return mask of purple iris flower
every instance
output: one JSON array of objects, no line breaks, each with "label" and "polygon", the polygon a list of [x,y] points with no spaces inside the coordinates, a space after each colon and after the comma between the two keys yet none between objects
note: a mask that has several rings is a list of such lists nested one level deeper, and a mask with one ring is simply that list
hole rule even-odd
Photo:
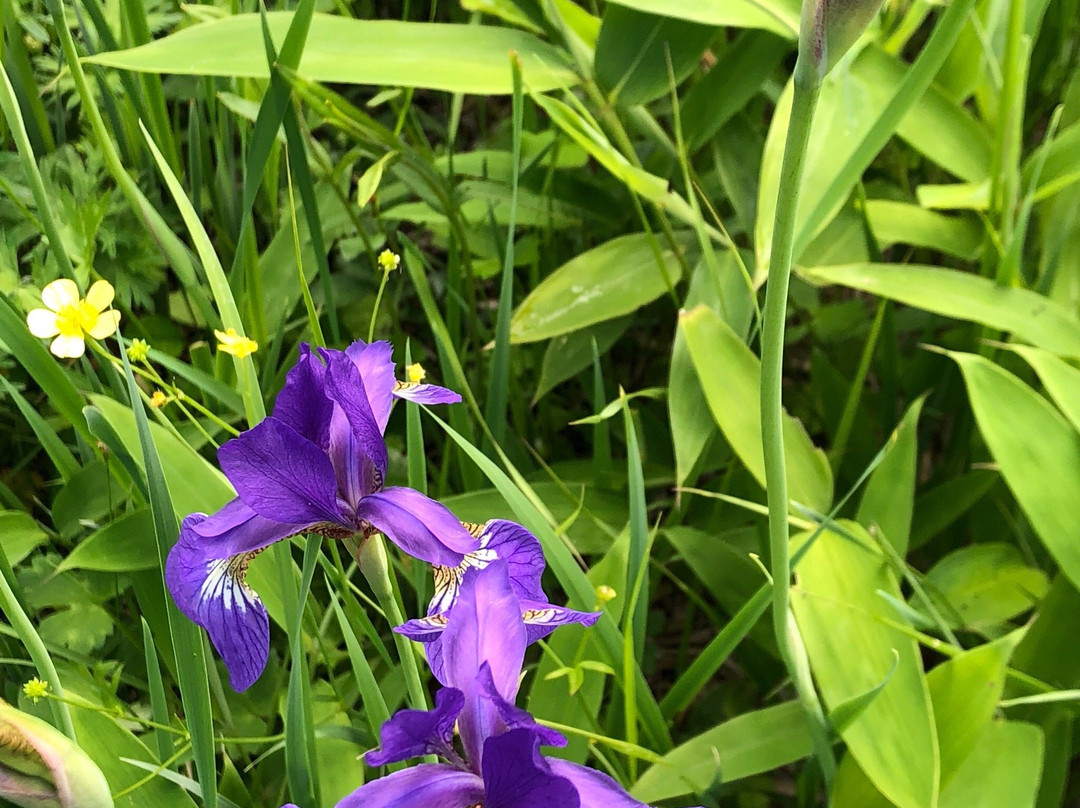
[{"label": "purple iris flower", "polygon": [[[444,687],[437,695],[435,710],[400,710],[381,729],[381,748],[365,755],[369,766],[383,765],[426,754],[439,755],[445,763],[419,765],[367,783],[338,803],[337,808],[472,808],[647,808],[631,797],[611,777],[575,763],[542,756],[540,745],[565,745],[563,736],[536,723],[530,714],[514,705],[529,634],[508,563],[502,558],[466,571],[443,631],[445,665],[437,676]],[[461,755],[452,743],[455,721],[461,740]]]},{"label": "purple iris flower", "polygon": [[381,532],[410,555],[437,565],[459,565],[479,544],[446,507],[410,488],[383,486],[388,460],[383,436],[394,396],[427,403],[460,402],[458,394],[434,385],[395,382],[390,344],[356,342],[345,351],[321,350],[318,355],[302,344],[298,363],[290,370],[270,417],[219,448],[219,463],[238,495],[212,516],[196,512],[186,517],[166,564],[166,583],[180,611],[206,630],[227,667],[234,690],[243,691],[255,681],[265,667],[270,644],[267,611],[258,596],[244,581],[249,561],[270,544],[300,533],[314,533],[337,538]]},{"label": "purple iris flower", "polygon": [[549,603],[540,583],[546,562],[539,540],[523,526],[507,520],[495,519],[482,524],[464,523],[479,542],[479,547],[466,555],[457,566],[434,565],[435,592],[425,617],[411,620],[393,629],[415,641],[427,644],[428,660],[434,674],[441,682],[444,674],[444,630],[448,622],[448,615],[459,595],[464,575],[470,569],[484,569],[498,559],[505,561],[514,595],[520,607],[528,644],[545,637],[561,625],[578,622],[590,627],[599,619],[601,612],[581,612]]}]

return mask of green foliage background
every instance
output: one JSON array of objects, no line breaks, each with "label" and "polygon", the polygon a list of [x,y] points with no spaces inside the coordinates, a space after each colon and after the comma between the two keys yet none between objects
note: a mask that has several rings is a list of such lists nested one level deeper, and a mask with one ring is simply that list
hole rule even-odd
[{"label": "green foliage background", "polygon": [[[364,578],[343,544],[299,537],[258,558],[249,576],[273,617],[271,665],[251,691],[233,694],[205,637],[174,610],[162,587],[161,564],[184,514],[217,509],[232,493],[213,461],[216,446],[263,417],[303,341],[340,347],[371,332],[466,399],[444,412],[398,406],[388,431],[392,480],[431,492],[467,521],[513,517],[538,535],[549,559],[549,590],[608,616],[592,630],[567,629],[535,652],[523,688],[529,710],[572,736],[564,755],[607,771],[652,805],[1000,808],[1072,806],[1080,610],[1080,15],[1076,0],[891,0],[822,83],[797,207],[783,387],[796,624],[840,764],[830,784],[813,761],[810,728],[769,629],[769,560],[759,408],[761,306],[770,257],[800,15],[797,0],[465,0],[440,3],[300,0],[262,14],[247,0],[184,5],[164,0],[23,0],[3,4],[0,100],[0,612],[1,697],[69,732],[106,775],[117,806],[330,806],[375,773],[357,761],[388,714],[425,698],[406,687],[419,652],[388,630],[396,609],[416,615],[431,592],[427,570],[389,549],[389,579]],[[114,339],[80,360],[60,363],[24,327],[44,285],[59,277],[113,283],[124,336],[150,342],[149,363],[129,367]],[[260,343],[252,358],[235,361],[213,349],[213,329],[230,327]],[[53,684],[53,698],[33,704],[20,689],[35,672]],[[387,247],[403,257],[381,295],[377,254]]]}]

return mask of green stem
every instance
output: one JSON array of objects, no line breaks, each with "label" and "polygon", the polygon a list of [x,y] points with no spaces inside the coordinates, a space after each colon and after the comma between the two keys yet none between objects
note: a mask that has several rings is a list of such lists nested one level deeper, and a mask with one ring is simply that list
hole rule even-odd
[{"label": "green stem", "polygon": [[[382,277],[380,283],[370,319],[367,340],[369,344],[373,341],[376,325],[377,317],[389,274],[389,272],[380,268]],[[375,266],[379,268],[378,261]]]},{"label": "green stem", "polygon": [[[358,551],[354,551],[358,564],[392,627],[403,624],[405,619],[395,584],[393,571],[389,563],[383,538],[379,535],[372,535]],[[428,703],[414,652],[409,639],[395,632],[394,639],[402,666],[412,708],[427,709]]]},{"label": "green stem", "polygon": [[811,681],[795,623],[789,619],[791,571],[787,515],[789,507],[783,437],[782,374],[785,323],[798,200],[813,115],[820,88],[820,80],[803,52],[797,62],[793,79],[794,89],[779,185],[761,338],[761,424],[769,517],[774,629],[781,656],[808,716],[816,755],[827,789],[831,786],[836,766],[829,740],[828,727]]},{"label": "green stem", "polygon": [[64,692],[58,675],[49,653],[31,621],[19,602],[8,579],[12,572],[5,560],[4,568],[0,577],[0,606],[28,652],[41,678],[49,684],[54,698],[50,699],[54,720],[68,737],[77,742],[75,730],[67,704],[62,701]]}]

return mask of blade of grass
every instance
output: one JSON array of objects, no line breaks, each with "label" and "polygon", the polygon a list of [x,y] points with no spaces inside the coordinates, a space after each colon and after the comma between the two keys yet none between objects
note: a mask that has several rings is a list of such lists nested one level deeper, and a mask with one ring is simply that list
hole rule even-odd
[{"label": "blade of grass", "polygon": [[[206,808],[217,808],[215,753],[212,712],[203,641],[197,627],[181,614],[171,599],[166,598],[166,607],[176,660],[177,676],[191,740],[198,780],[204,795]],[[175,510],[132,369],[118,331],[117,338],[128,388],[128,393],[142,453],[160,567],[163,575],[168,553],[179,532]]]},{"label": "blade of grass", "polygon": [[351,665],[364,706],[366,718],[373,734],[377,738],[382,724],[389,719],[390,713],[382,693],[360,644],[335,596],[330,603],[338,620],[345,642]]},{"label": "blade of grass", "polygon": [[2,64],[0,64],[0,107],[9,126],[37,208],[37,215],[43,227],[50,248],[49,253],[53,258],[61,275],[67,278],[74,278],[74,269],[64,248],[64,244],[57,226],[32,147],[12,86]]},{"label": "blade of grass", "polygon": [[[145,619],[141,619],[143,645],[150,695],[152,717],[156,724],[166,726],[170,724],[170,719],[162,675],[155,641],[149,625]],[[172,733],[159,728],[154,728],[154,735],[158,760],[170,760],[175,752]]]},{"label": "blade of grass", "polygon": [[299,596],[300,608],[296,609],[290,632],[290,668],[285,711],[285,747],[286,774],[290,797],[301,805],[321,805],[312,711],[311,683],[302,642],[302,621],[303,611],[321,549],[321,537],[312,533],[306,540]]},{"label": "blade of grass", "polygon": [[515,238],[521,156],[523,101],[521,63],[516,53],[510,52],[513,91],[512,98],[512,147],[511,192],[508,216],[506,248],[504,252],[500,293],[486,412],[486,420],[495,442],[501,445],[505,439],[508,411],[508,389],[510,373],[510,321],[513,305]]},{"label": "blade of grass", "polygon": [[4,376],[0,376],[0,383],[19,409],[63,479],[68,480],[80,468],[74,456],[47,421],[35,410],[21,393]]}]

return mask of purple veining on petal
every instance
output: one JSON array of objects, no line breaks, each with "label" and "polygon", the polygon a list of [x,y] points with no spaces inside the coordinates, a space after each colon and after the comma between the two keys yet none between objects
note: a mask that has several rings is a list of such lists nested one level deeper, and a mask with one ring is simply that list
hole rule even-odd
[{"label": "purple veining on petal", "polygon": [[244,580],[248,563],[257,551],[220,558],[206,557],[205,547],[192,527],[204,518],[200,513],[185,518],[178,543],[171,550],[166,563],[165,576],[166,584],[178,607],[189,619],[206,629],[211,641],[228,668],[231,686],[238,691],[246,690],[259,676],[265,667],[269,648],[269,623],[266,609],[259,598]]},{"label": "purple veining on petal", "polygon": [[[327,360],[326,390],[328,395],[342,411],[351,429],[359,454],[370,460],[376,472],[372,486],[362,493],[369,493],[382,487],[388,463],[386,446],[371,407],[363,378],[354,363],[340,352],[323,351],[323,355]],[[346,462],[359,462],[360,457],[348,457]]]},{"label": "purple veining on petal", "polygon": [[584,612],[554,605],[546,602],[521,601],[522,615],[526,625],[528,640],[530,644],[548,635],[560,626],[579,623],[587,627],[594,625],[601,616],[602,612]]},{"label": "purple veining on petal", "polygon": [[537,723],[531,713],[504,699],[498,691],[492,678],[490,666],[485,662],[478,675],[478,684],[482,693],[493,703],[502,725],[500,731],[519,729],[527,729],[539,738],[542,745],[558,747],[566,747],[567,739],[560,733]]},{"label": "purple veining on petal", "polygon": [[243,502],[264,518],[282,522],[321,522],[342,523],[344,519],[337,498],[337,483],[332,464],[324,451],[282,421],[269,417],[251,429],[224,444],[218,451],[220,465]]},{"label": "purple veining on petal", "polygon": [[483,808],[580,808],[581,804],[577,791],[570,781],[554,772],[539,751],[539,739],[528,730],[518,729],[485,740],[482,769],[485,794]]}]

